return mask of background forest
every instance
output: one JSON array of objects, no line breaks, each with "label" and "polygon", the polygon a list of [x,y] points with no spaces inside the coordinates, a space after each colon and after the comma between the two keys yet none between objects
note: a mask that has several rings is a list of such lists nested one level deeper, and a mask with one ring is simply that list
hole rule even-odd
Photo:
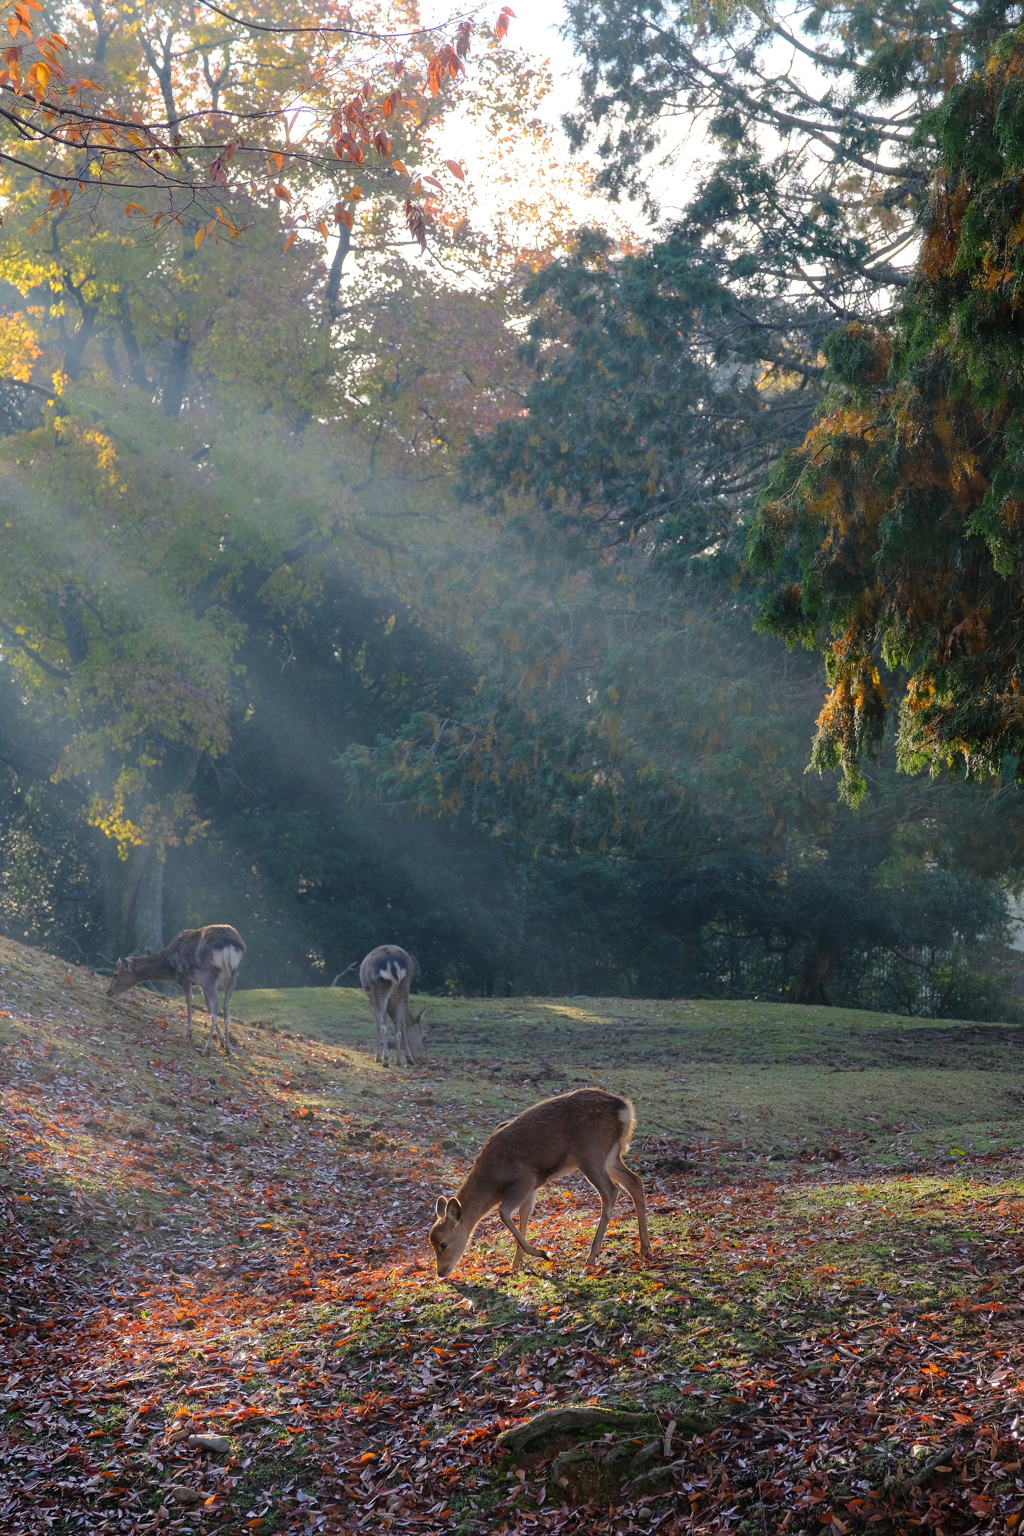
[{"label": "background forest", "polygon": [[[439,85],[413,6],[366,12],[366,27],[410,32],[378,136],[308,154],[342,87],[370,103],[366,45],[342,40],[327,72],[292,8],[272,0],[236,13],[280,30],[262,33],[187,3],[135,9],[95,2],[45,12],[124,123],[192,124],[196,186],[167,193],[158,152],[122,172],[120,193],[87,145],[28,143],[17,111],[4,119],[0,343],[0,921],[5,932],[99,967],[204,921],[235,922],[247,939],[246,986],[328,984],[378,942],[399,941],[419,955],[424,989],[459,993],[756,996],[958,1017],[1012,1017],[1011,913],[1024,847],[1018,695],[1017,292],[1024,249],[1018,8],[1000,5],[802,4],[784,11],[623,0],[568,7],[583,87],[568,128],[581,154],[568,162],[541,115],[546,69],[483,25]],[[219,114],[272,123],[259,155],[223,150]]]}]

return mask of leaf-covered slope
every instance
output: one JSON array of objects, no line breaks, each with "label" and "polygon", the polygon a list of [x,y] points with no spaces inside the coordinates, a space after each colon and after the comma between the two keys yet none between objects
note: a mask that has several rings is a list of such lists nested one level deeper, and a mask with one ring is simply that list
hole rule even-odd
[{"label": "leaf-covered slope", "polygon": [[[499,1105],[479,1063],[472,1088],[439,1042],[427,1071],[383,1074],[361,1044],[328,1043],[255,1024],[238,1028],[238,1059],[206,1058],[185,1044],[179,1003],[148,994],[108,1003],[102,980],[46,955],[0,940],[2,1299],[0,1303],[0,1517],[5,1533],[194,1529],[265,1535],[281,1531],[588,1532],[611,1529],[608,1505],[565,1505],[544,1459],[521,1476],[493,1451],[498,1433],[535,1412],[579,1401],[657,1412],[664,1433],[646,1459],[660,1477],[616,1498],[615,1530],[712,1531],[741,1516],[765,1529],[860,1531],[882,1516],[900,1531],[933,1509],[947,1532],[1002,1530],[1024,1500],[1013,1432],[1020,1350],[1019,1150],[893,1175],[847,1147],[843,1166],[729,1165],[714,1142],[636,1142],[653,1216],[655,1260],[639,1265],[632,1222],[619,1213],[601,1271],[579,1268],[594,1226],[593,1198],[563,1184],[541,1198],[535,1232],[556,1260],[510,1281],[508,1239],[487,1225],[454,1284],[438,1285],[425,1258],[424,1235],[434,1194],[455,1185],[468,1160],[443,1157],[453,1119],[476,1121],[474,1140],[493,1125]],[[691,1439],[696,1418],[716,1426]]]}]

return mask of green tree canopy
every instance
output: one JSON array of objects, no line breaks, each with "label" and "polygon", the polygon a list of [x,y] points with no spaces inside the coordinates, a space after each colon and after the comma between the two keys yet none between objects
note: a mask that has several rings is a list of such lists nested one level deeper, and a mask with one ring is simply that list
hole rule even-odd
[{"label": "green tree canopy", "polygon": [[681,0],[573,0],[568,9],[570,33],[585,62],[581,110],[570,125],[578,142],[598,141],[605,186],[650,196],[652,158],[659,148],[678,158],[682,134],[688,164],[694,159],[694,131],[707,130],[712,146],[705,174],[687,213],[703,221],[711,242],[727,236],[735,248],[757,257],[750,279],[764,293],[800,296],[809,320],[826,312],[841,321],[886,304],[886,290],[907,280],[899,259],[915,239],[914,215],[924,202],[936,152],[926,119],[960,69],[982,65],[995,38],[1016,26],[1017,7],[997,0],[961,6],[940,0],[924,7],[895,0],[870,5],[807,0],[788,10],[757,4],[694,5]]},{"label": "green tree canopy", "polygon": [[805,335],[789,332],[779,311],[768,314],[755,296],[742,294],[749,258],[705,250],[696,226],[683,222],[647,251],[622,253],[602,232],[582,231],[570,256],[547,263],[524,287],[524,300],[531,314],[523,361],[534,371],[520,413],[509,414],[470,450],[463,468],[464,492],[503,514],[519,512],[580,533],[586,541],[605,546],[641,537],[655,544],[663,558],[686,571],[696,557],[736,558],[735,534],[749,501],[780,451],[804,437],[819,397],[820,365],[803,361]]}]

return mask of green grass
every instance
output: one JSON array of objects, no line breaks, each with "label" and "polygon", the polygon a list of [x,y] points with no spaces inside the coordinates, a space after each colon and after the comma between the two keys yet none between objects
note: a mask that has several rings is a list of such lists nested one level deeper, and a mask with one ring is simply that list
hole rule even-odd
[{"label": "green grass", "polygon": [[[994,1151],[1016,1136],[1023,1094],[1019,1077],[1024,1035],[1015,1025],[922,1020],[855,1010],[748,1002],[571,998],[557,999],[426,999],[431,1081],[446,1080],[446,1103],[463,1102],[483,1125],[497,1113],[514,1112],[546,1092],[593,1083],[631,1096],[637,1108],[639,1135],[676,1141],[714,1142],[735,1156],[836,1158],[841,1152],[899,1162],[946,1153]],[[391,1074],[372,1065],[373,1031],[369,1007],[358,989],[246,990],[235,995],[239,1018],[265,1021],[343,1048],[365,1073],[369,1100],[386,1093]],[[434,1128],[461,1142],[479,1135],[478,1128],[438,1114]],[[396,1074],[404,1079],[427,1075],[414,1067]]]}]

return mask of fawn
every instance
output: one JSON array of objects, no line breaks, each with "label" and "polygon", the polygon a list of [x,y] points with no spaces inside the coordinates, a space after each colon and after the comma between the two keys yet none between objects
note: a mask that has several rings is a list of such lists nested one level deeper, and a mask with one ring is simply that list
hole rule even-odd
[{"label": "fawn", "polygon": [[[630,1101],[599,1089],[585,1088],[540,1102],[496,1130],[485,1143],[456,1197],[436,1200],[436,1220],[429,1233],[439,1278],[448,1277],[460,1261],[481,1219],[497,1207],[500,1219],[516,1240],[513,1273],[520,1269],[524,1254],[546,1259],[548,1254],[526,1241],[526,1230],[540,1187],[563,1173],[579,1170],[599,1193],[603,1211],[589,1253],[588,1266],[597,1261],[619,1187],[627,1191],[635,1205],[642,1256],[651,1254],[642,1179],[621,1161],[635,1127],[635,1114]],[[512,1216],[519,1211],[518,1227]]]},{"label": "fawn", "polygon": [[385,1066],[389,1065],[388,1024],[389,1018],[394,1026],[396,1061],[398,1066],[423,1060],[426,1055],[422,1025],[426,1009],[413,1016],[409,1012],[409,994],[415,963],[408,953],[396,945],[388,944],[376,947],[362,961],[359,971],[360,983],[371,1005],[376,1023],[377,1039],[376,1061]]},{"label": "fawn", "polygon": [[228,925],[211,925],[197,929],[183,930],[164,948],[150,955],[134,956],[117,961],[107,995],[117,998],[141,982],[160,980],[176,981],[184,990],[187,1013],[187,1038],[192,1041],[192,986],[201,986],[210,1011],[210,1024],[204,1054],[209,1055],[213,1034],[219,1034],[217,988],[223,990],[223,1042],[226,1055],[230,1057],[230,1003],[236,984],[239,967],[246,947],[237,930]]}]

